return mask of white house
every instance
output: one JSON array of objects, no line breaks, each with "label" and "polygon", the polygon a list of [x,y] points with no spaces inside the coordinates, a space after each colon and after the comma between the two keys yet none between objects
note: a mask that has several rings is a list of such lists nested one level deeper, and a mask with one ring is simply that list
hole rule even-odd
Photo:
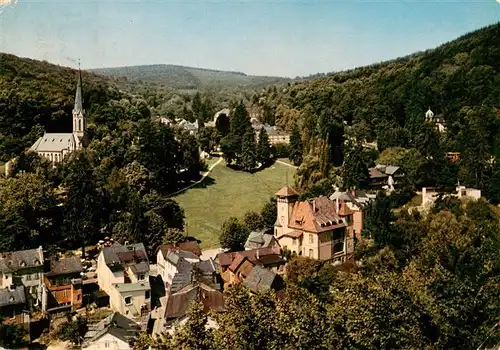
[{"label": "white house", "polygon": [[110,305],[111,309],[131,318],[135,319],[145,315],[149,312],[150,308],[151,292],[149,280],[149,262],[145,248],[142,243],[129,245],[123,245],[116,243],[109,247],[104,247],[98,258],[97,269],[98,286],[109,295]]},{"label": "white house", "polygon": [[140,331],[140,327],[136,323],[120,314],[116,312],[101,321],[97,324],[90,327],[85,335],[82,347],[83,349],[96,350],[102,349],[111,350],[126,350],[131,349],[129,341],[137,336]]}]

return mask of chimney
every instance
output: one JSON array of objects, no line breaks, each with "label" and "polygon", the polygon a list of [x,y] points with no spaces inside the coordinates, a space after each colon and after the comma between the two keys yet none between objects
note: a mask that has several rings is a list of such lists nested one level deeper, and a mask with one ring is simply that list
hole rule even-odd
[{"label": "chimney", "polygon": [[259,249],[257,249],[256,254],[256,259],[259,260],[260,258]]},{"label": "chimney", "polygon": [[316,211],[315,198],[314,200],[313,198],[312,202],[313,212],[317,212]]},{"label": "chimney", "polygon": [[354,186],[351,190],[351,194],[355,197],[356,197],[356,190]]}]

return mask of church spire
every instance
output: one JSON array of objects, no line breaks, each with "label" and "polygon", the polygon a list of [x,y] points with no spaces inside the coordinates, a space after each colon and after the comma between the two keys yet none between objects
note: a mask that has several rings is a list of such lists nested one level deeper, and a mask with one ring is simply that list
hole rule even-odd
[{"label": "church spire", "polygon": [[82,83],[81,74],[80,63],[79,61],[78,75],[78,79],[76,93],[75,99],[74,112],[77,113],[83,112],[83,106],[82,87]]}]

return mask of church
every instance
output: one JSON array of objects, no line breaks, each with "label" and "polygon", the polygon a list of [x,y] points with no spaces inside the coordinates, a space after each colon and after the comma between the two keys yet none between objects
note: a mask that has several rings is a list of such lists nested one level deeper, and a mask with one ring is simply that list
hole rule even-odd
[{"label": "church", "polygon": [[87,124],[83,107],[82,86],[81,72],[79,69],[74,107],[72,113],[72,118],[73,124],[72,129],[72,133],[49,133],[45,132],[43,136],[38,139],[30,148],[29,151],[35,152],[40,156],[46,158],[55,164],[56,163],[62,162],[65,157],[75,151],[87,146],[88,142],[87,129]]}]

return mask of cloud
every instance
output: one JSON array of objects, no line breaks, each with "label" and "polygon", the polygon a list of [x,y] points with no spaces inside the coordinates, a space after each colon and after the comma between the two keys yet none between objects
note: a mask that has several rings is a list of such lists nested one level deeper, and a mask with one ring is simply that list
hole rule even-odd
[{"label": "cloud", "polygon": [[0,5],[4,6],[9,5],[13,5],[17,3],[19,1],[17,0],[0,0]]}]

